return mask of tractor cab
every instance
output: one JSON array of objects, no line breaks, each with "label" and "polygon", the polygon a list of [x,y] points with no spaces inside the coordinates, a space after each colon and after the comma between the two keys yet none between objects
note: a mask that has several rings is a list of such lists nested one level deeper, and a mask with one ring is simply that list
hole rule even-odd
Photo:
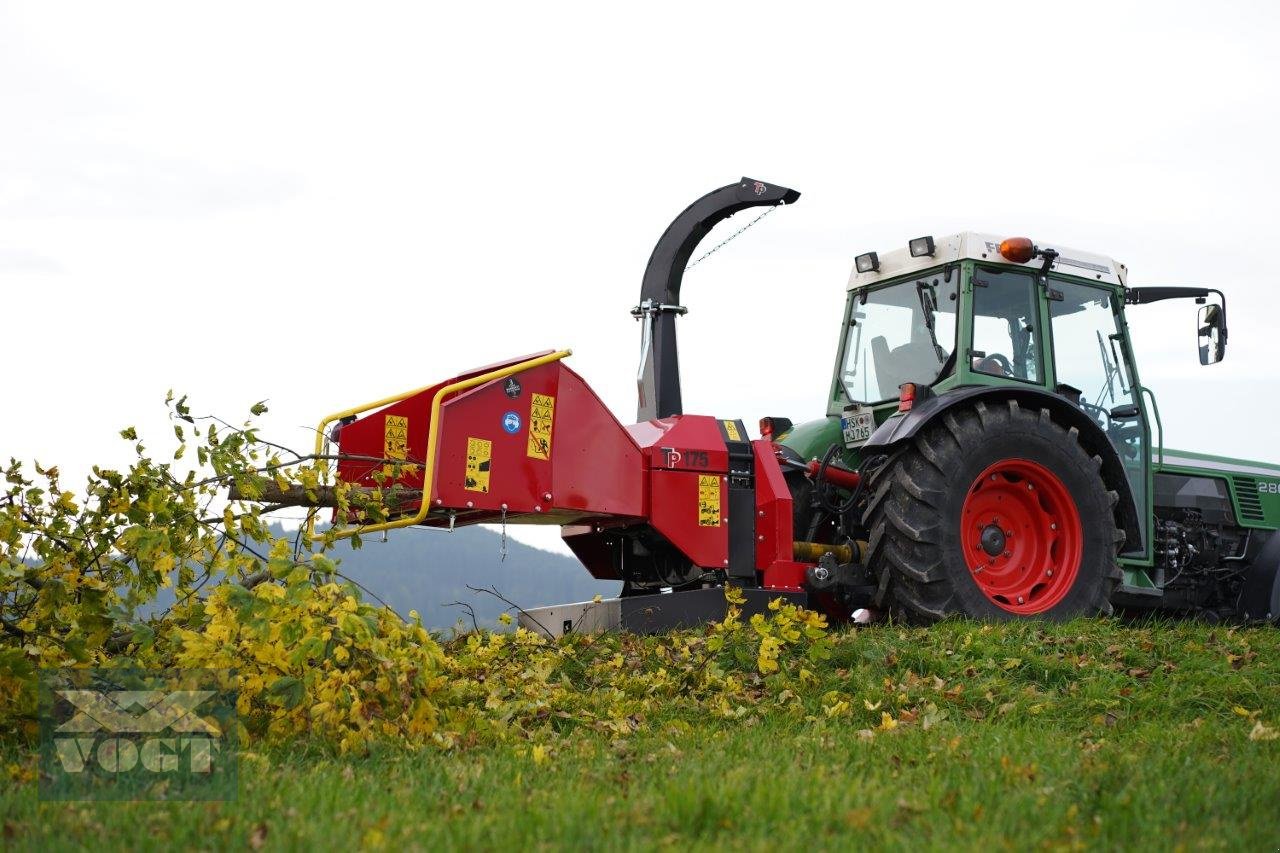
[{"label": "tractor cab", "polygon": [[850,281],[841,344],[828,413],[841,414],[849,405],[876,407],[899,400],[903,384],[939,391],[966,385],[1000,385],[1036,387],[1065,398],[1093,412],[1104,428],[1111,408],[1136,402],[1131,392],[1133,370],[1122,335],[1125,268],[1111,259],[1072,250],[1045,250],[1035,259],[1030,241],[1003,241],[994,236],[966,233],[936,241],[928,237],[911,242],[911,246],[881,257],[874,252],[858,256]]},{"label": "tractor cab", "polygon": [[[826,421],[799,425],[779,439],[802,458],[820,457],[835,443],[842,445],[842,463],[856,470],[876,449],[893,445],[951,403],[964,399],[1016,400],[1029,408],[1041,409],[1107,446],[1093,449],[1115,481],[1126,540],[1122,553],[1140,559],[1151,557],[1151,451],[1154,398],[1141,387],[1124,313],[1125,304],[1177,297],[1204,297],[1217,291],[1185,288],[1127,289],[1127,267],[1108,257],[1064,247],[1037,246],[1029,240],[967,232],[943,238],[922,237],[893,252],[859,254],[850,276]],[[1204,364],[1220,360],[1226,345],[1225,303],[1201,309],[1197,341]]]}]

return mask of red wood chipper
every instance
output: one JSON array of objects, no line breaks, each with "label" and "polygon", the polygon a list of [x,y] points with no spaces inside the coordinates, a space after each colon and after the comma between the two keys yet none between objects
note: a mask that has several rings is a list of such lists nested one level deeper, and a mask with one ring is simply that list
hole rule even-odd
[{"label": "red wood chipper", "polygon": [[643,326],[638,423],[623,426],[565,360],[571,351],[547,351],[465,371],[452,379],[330,415],[319,424],[317,453],[338,445],[337,480],[363,488],[388,490],[391,465],[404,472],[394,481],[412,500],[396,502],[397,516],[385,522],[361,525],[353,512],[334,513],[340,536],[415,525],[450,528],[476,523],[561,525],[564,541],[595,578],[622,580],[621,597],[604,602],[542,608],[525,615],[525,623],[555,634],[571,629],[620,627],[640,631],[662,630],[716,618],[724,613],[724,583],[742,586],[749,611],[758,611],[779,595],[827,610],[834,618],[847,618],[852,610],[831,593],[840,566],[856,564],[857,542],[798,542],[793,529],[793,498],[784,471],[800,471],[854,490],[860,475],[833,462],[807,464],[766,437],[751,441],[743,421],[683,413],[674,319],[687,311],[679,302],[681,280],[694,248],[717,222],[747,207],[787,205],[800,197],[796,191],[746,178],[700,198],[671,223],[655,248],[644,277],[640,303],[631,312]]}]

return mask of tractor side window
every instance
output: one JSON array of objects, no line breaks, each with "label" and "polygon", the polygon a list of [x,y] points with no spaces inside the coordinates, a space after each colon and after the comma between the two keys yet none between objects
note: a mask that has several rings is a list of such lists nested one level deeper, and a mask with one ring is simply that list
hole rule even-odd
[{"label": "tractor side window", "polygon": [[871,403],[898,398],[900,385],[910,382],[932,385],[948,371],[956,343],[956,315],[960,274],[957,268],[930,273],[921,278],[855,294],[850,301],[840,374],[841,385],[849,401]]},{"label": "tractor side window", "polygon": [[1036,283],[1032,275],[1011,271],[1001,272],[979,269],[974,273],[973,286],[974,321],[971,366],[972,371],[999,377],[1040,383],[1042,375],[1040,362]]}]

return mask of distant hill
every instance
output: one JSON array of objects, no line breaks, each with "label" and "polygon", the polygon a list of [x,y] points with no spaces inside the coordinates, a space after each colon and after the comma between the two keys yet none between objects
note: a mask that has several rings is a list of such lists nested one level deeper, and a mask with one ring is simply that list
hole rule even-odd
[{"label": "distant hill", "polygon": [[[459,601],[471,605],[481,626],[493,628],[506,605],[491,595],[474,592],[467,587],[495,588],[522,609],[587,600],[598,594],[609,597],[617,594],[621,586],[619,581],[596,581],[575,558],[522,544],[507,537],[505,561],[501,557],[501,534],[479,527],[465,527],[452,532],[417,527],[390,531],[385,544],[379,535],[365,536],[362,549],[353,549],[348,539],[336,544],[330,556],[339,562],[339,571],[378,598],[363,596],[373,604],[380,599],[406,618],[409,610],[417,610],[427,628],[446,629],[463,619],[467,628],[472,626],[464,608],[449,604]],[[163,588],[153,602],[139,610],[140,617],[162,612],[173,604],[173,590]],[[297,532],[272,524],[271,531],[274,536],[292,537]]]},{"label": "distant hill", "polygon": [[463,608],[446,606],[453,601],[470,603],[482,623],[494,623],[506,606],[491,595],[473,593],[467,586],[495,587],[507,598],[525,608],[587,600],[598,594],[608,597],[617,594],[621,585],[618,581],[596,581],[575,558],[521,544],[508,536],[506,560],[501,560],[501,534],[479,527],[467,527],[451,532],[417,527],[391,531],[385,544],[378,535],[365,537],[362,549],[354,550],[347,540],[336,546],[331,556],[341,561],[340,570],[405,616],[410,608],[418,611],[426,627],[449,628],[465,615]]}]

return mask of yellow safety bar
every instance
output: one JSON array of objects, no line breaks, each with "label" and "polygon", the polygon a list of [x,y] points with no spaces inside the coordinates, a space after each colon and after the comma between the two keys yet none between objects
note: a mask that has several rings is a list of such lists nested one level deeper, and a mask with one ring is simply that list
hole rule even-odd
[{"label": "yellow safety bar", "polygon": [[[448,395],[566,358],[572,354],[572,350],[564,350],[535,358],[446,385],[434,396],[428,428],[428,444],[425,458],[423,495],[419,511],[412,517],[364,526],[342,528],[332,531],[339,539],[358,533],[369,533],[416,525],[425,520],[431,509],[431,498],[439,433],[438,428],[442,402]],[[335,421],[395,403],[434,387],[425,386],[410,391],[337,412],[326,417],[318,424],[315,451],[318,457],[323,454],[327,427]],[[314,533],[314,513],[307,523],[308,538],[313,541],[325,538]]]}]

